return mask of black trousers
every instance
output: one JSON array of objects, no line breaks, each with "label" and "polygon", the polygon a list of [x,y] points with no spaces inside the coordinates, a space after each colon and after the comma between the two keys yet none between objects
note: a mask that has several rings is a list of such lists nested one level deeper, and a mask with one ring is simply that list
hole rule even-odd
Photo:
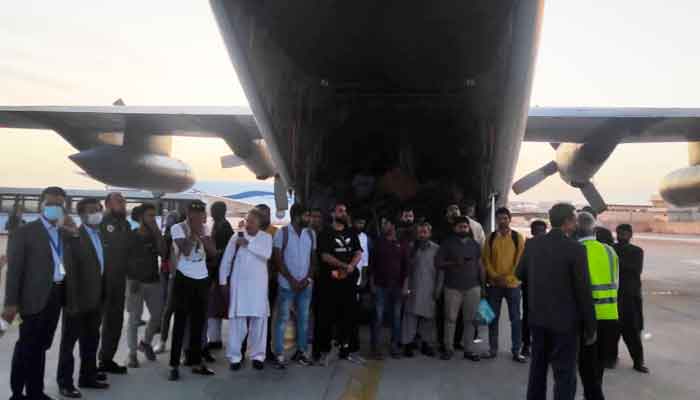
[{"label": "black trousers", "polygon": [[316,318],[314,328],[314,341],[313,352],[315,356],[330,352],[334,336],[343,349],[345,353],[349,352],[353,334],[356,325],[357,307],[356,291],[357,271],[345,279],[341,280],[331,280],[320,282],[314,289],[318,295],[316,299]]},{"label": "black trousers", "polygon": [[597,320],[597,339],[596,343],[590,346],[585,346],[582,340],[580,345],[579,364],[579,372],[584,390],[584,396],[586,400],[601,400],[605,399],[602,389],[605,362],[611,358],[611,343],[617,345],[618,320]]},{"label": "black trousers", "polygon": [[[621,336],[635,365],[644,365],[644,355],[641,335],[642,331],[632,324],[625,324],[623,321],[615,342],[617,348]],[[615,351],[615,360],[618,355],[617,351]]]},{"label": "black trousers", "polygon": [[79,382],[95,382],[97,374],[97,353],[99,342],[101,315],[99,311],[95,311],[71,315],[63,312],[61,337],[58,366],[57,371],[57,382],[58,386],[68,388],[73,387],[74,359],[73,352],[76,342],[79,342],[80,362]]},{"label": "black trousers", "polygon": [[521,286],[522,298],[522,343],[523,347],[530,347],[532,342],[531,339],[531,333],[529,325],[528,297],[528,289],[525,285]]},{"label": "black trousers", "polygon": [[200,364],[202,360],[202,337],[203,329],[206,319],[206,313],[209,290],[209,279],[190,279],[178,271],[175,275],[172,296],[174,311],[174,328],[173,326],[170,367],[179,367],[182,354],[183,341],[185,334],[185,327],[189,321],[189,361],[196,365]]},{"label": "black trousers", "polygon": [[527,400],[542,400],[547,398],[547,383],[548,367],[552,367],[554,379],[554,400],[574,400],[576,391],[576,360],[579,343],[579,336],[577,332],[561,333],[545,328],[532,326],[531,330],[532,336],[532,349],[527,396]]},{"label": "black trousers", "polygon": [[43,395],[46,357],[46,351],[51,347],[60,316],[65,296],[65,290],[63,285],[53,285],[46,305],[41,312],[31,315],[21,315],[22,321],[19,328],[19,338],[15,345],[11,367],[11,389],[14,396],[21,397],[24,391],[28,398],[39,398]]},{"label": "black trousers", "polygon": [[123,327],[125,303],[126,277],[124,276],[122,282],[110,282],[103,279],[103,293],[106,293],[104,300],[103,307],[101,337],[101,341],[99,357],[100,362],[105,363],[113,360],[118,348],[120,341]]}]

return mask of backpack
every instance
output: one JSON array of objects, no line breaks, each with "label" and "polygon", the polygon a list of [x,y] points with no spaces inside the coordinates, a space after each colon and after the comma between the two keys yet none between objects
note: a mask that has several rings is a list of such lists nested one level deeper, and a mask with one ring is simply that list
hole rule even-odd
[{"label": "backpack", "polygon": [[[513,262],[516,264],[519,247],[519,237],[516,231],[512,230],[511,231],[511,238],[513,242],[515,249]],[[490,234],[488,243],[491,253],[493,253],[493,243],[495,238],[497,234],[497,231],[495,231]]]}]

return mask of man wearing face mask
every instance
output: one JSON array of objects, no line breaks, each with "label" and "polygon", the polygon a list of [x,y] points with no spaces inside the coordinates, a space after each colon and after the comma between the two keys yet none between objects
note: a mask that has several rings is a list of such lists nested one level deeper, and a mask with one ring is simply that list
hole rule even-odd
[{"label": "man wearing face mask", "polygon": [[74,225],[71,219],[65,215],[66,192],[58,187],[48,187],[40,194],[41,218],[17,229],[8,244],[8,265],[4,307],[2,318],[10,324],[19,313],[22,319],[19,332],[19,337],[13,352],[10,382],[13,400],[28,399],[50,399],[44,392],[44,381],[46,352],[51,346],[65,297],[65,281],[66,271],[64,257],[67,248],[66,239],[71,235],[66,233],[66,228],[73,231]]},{"label": "man wearing face mask", "polygon": [[126,201],[120,193],[115,192],[108,194],[105,200],[106,211],[100,229],[104,250],[104,272],[103,276],[104,294],[101,340],[101,346],[99,355],[100,363],[99,368],[101,372],[116,374],[127,374],[127,368],[116,363],[113,359],[117,351],[122,331],[124,315],[127,267],[128,261],[128,249],[131,232],[131,228],[126,218]]},{"label": "man wearing face mask", "polygon": [[67,263],[70,269],[66,277],[66,299],[63,317],[59,358],[57,372],[57,383],[62,397],[79,398],[83,395],[73,385],[74,359],[73,354],[75,345],[79,340],[80,360],[79,384],[80,388],[105,389],[110,385],[105,383],[106,375],[97,372],[97,355],[101,317],[102,295],[102,277],[104,270],[104,251],[99,229],[102,218],[102,207],[98,199],[86,198],[77,203],[77,211],[81,220],[81,225],[77,234],[69,238],[68,243]]}]

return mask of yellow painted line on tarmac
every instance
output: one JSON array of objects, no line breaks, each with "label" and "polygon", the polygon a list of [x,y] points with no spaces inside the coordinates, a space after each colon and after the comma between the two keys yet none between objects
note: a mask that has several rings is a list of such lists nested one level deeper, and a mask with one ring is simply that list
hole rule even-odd
[{"label": "yellow painted line on tarmac", "polygon": [[377,361],[368,361],[366,365],[355,370],[351,375],[344,391],[338,400],[375,400],[376,398],[380,379],[383,366],[383,362]]}]

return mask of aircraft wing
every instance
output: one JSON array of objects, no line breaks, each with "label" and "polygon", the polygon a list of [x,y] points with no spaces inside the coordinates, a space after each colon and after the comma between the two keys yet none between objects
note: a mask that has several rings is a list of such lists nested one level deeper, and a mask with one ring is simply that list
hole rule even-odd
[{"label": "aircraft wing", "polygon": [[700,141],[700,108],[560,108],[536,107],[530,109],[524,141],[559,143],[565,142],[574,143],[585,143],[597,135],[614,135],[621,138],[620,143],[677,142]]},{"label": "aircraft wing", "polygon": [[148,133],[178,136],[209,137],[220,137],[225,134],[243,131],[252,139],[261,139],[254,117],[248,108],[240,107],[140,106],[28,106],[18,107],[0,106],[0,128],[46,129],[58,131],[99,132],[122,132],[127,130],[127,125],[136,124]]}]

